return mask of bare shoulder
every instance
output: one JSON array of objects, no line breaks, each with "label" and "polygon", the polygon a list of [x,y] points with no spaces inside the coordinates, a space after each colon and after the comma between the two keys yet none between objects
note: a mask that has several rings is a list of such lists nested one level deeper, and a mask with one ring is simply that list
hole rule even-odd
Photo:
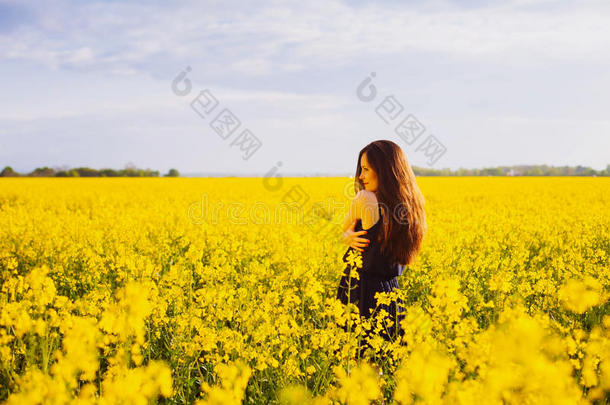
[{"label": "bare shoulder", "polygon": [[378,203],[377,198],[374,192],[366,190],[360,190],[356,196],[361,207],[370,206],[374,206],[376,207]]},{"label": "bare shoulder", "polygon": [[375,193],[371,191],[365,190],[361,190],[357,195],[358,205],[360,212],[360,218],[362,218],[363,227],[368,228],[375,224],[379,218],[379,214],[378,201]]}]

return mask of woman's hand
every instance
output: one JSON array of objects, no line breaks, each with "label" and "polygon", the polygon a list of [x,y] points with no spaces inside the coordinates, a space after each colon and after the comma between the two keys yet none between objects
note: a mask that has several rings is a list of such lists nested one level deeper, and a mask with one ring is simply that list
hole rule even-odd
[{"label": "woman's hand", "polygon": [[343,243],[349,246],[361,252],[365,251],[361,248],[368,247],[369,243],[368,239],[360,237],[368,232],[364,230],[356,232],[354,231],[357,220],[354,220],[350,227],[343,235]]}]

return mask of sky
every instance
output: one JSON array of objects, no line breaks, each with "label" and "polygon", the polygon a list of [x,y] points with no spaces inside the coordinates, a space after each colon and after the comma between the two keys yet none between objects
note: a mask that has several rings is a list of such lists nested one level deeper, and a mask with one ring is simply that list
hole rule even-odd
[{"label": "sky", "polygon": [[264,175],[274,168],[288,174],[354,174],[359,151],[373,140],[388,139],[401,146],[411,166],[440,169],[476,168],[532,164],[587,166],[600,170],[610,163],[610,1],[509,0],[383,1],[376,2],[324,0],[300,1],[134,1],[0,0],[0,167],[9,166],[22,173],[41,167],[123,168],[128,164],[165,172],[174,167],[182,173],[221,173],[243,175]]}]

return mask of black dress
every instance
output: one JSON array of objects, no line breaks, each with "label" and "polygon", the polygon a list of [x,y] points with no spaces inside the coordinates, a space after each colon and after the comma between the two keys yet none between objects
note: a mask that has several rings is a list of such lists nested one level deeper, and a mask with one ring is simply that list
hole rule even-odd
[{"label": "black dress", "polygon": [[[347,261],[348,254],[354,249],[349,247],[343,257],[343,261],[346,265],[337,290],[337,298],[345,305],[348,301],[348,290],[351,280],[351,288],[349,294],[349,301],[357,305],[361,316],[369,319],[373,312],[384,308],[390,318],[396,324],[385,328],[378,334],[388,341],[402,336],[404,332],[400,326],[400,321],[404,319],[405,313],[403,300],[392,301],[388,304],[376,305],[375,292],[390,292],[399,287],[398,278],[403,272],[406,266],[390,261],[380,250],[381,246],[377,239],[378,234],[381,230],[383,218],[379,207],[379,220],[360,237],[369,239],[369,246],[364,248],[364,252],[361,252],[362,258],[362,267],[358,269],[359,279],[349,278],[350,266]],[[358,220],[354,231],[363,231],[361,220]]]}]

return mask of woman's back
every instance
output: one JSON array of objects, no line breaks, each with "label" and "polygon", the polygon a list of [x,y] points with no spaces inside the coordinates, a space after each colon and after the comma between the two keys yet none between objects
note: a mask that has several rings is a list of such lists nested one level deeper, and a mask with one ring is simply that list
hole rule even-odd
[{"label": "woman's back", "polygon": [[[393,261],[381,252],[381,244],[377,239],[382,230],[384,218],[382,215],[379,205],[377,204],[379,214],[379,218],[375,224],[370,228],[366,229],[367,233],[366,237],[370,242],[368,247],[364,248],[364,252],[362,252],[362,268],[358,270],[361,277],[374,278],[379,278],[388,280],[401,275],[403,273],[405,266],[398,264],[393,264]],[[355,228],[355,232],[365,230],[362,226],[362,220],[358,219]],[[346,258],[352,248],[349,247],[343,257],[343,261],[347,263]]]},{"label": "woman's back", "polygon": [[[345,268],[338,287],[337,297],[344,305],[349,301],[356,304],[359,308],[361,315],[368,318],[377,305],[374,295],[378,292],[390,292],[399,287],[397,277],[402,274],[405,265],[393,264],[389,258],[382,254],[380,243],[377,238],[384,220],[379,207],[379,219],[372,227],[367,230],[367,237],[371,241],[362,254],[362,266],[357,270],[359,274],[359,280],[349,277],[350,266],[347,261],[348,254],[355,249],[349,247],[343,257]],[[389,306],[382,306],[388,313],[396,315],[397,309],[394,302]],[[361,220],[358,220],[355,229],[362,230]]]}]

